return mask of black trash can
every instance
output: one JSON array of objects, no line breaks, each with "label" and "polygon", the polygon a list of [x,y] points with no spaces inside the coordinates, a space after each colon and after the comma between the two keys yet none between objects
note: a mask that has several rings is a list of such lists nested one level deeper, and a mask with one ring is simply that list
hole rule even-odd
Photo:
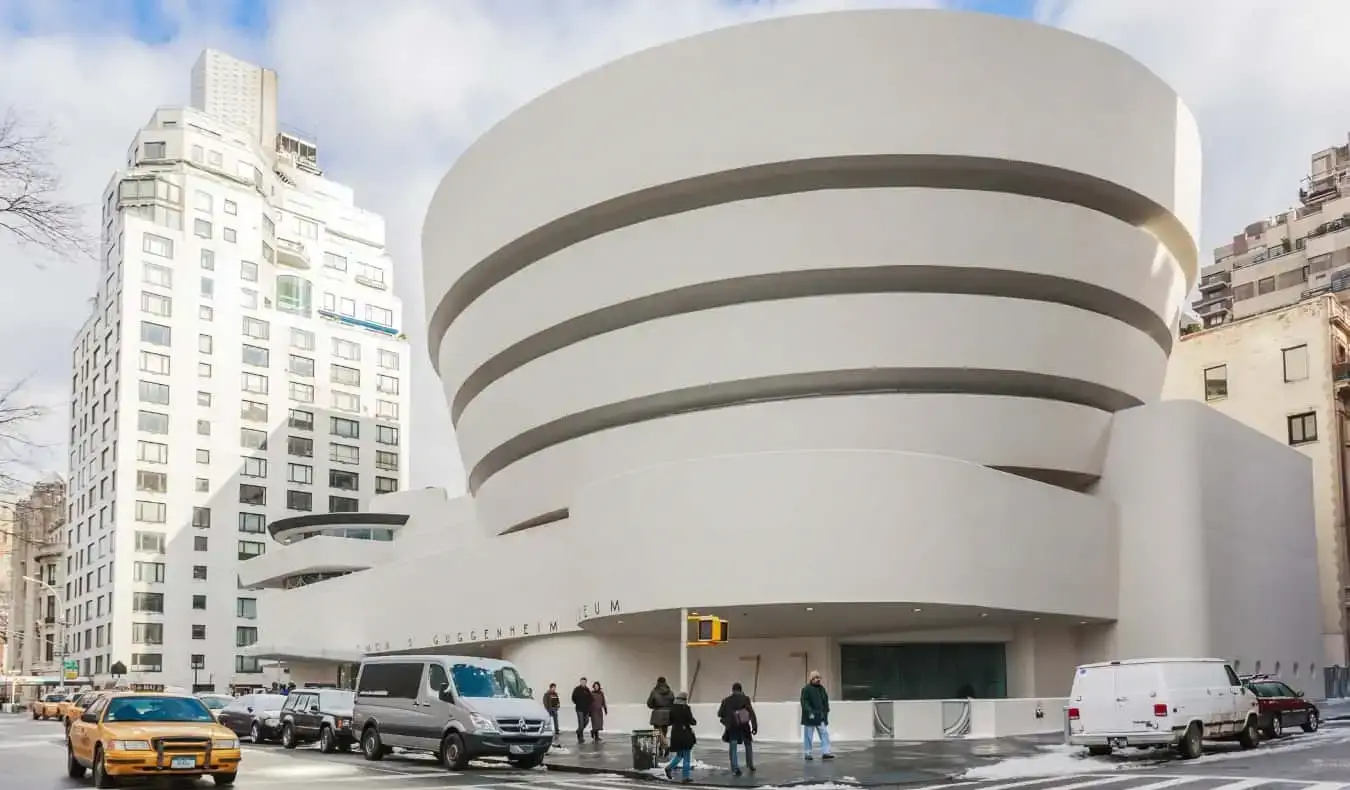
[{"label": "black trash can", "polygon": [[641,730],[634,730],[631,736],[633,771],[651,771],[659,766],[661,747],[657,731],[652,729],[645,729]]}]

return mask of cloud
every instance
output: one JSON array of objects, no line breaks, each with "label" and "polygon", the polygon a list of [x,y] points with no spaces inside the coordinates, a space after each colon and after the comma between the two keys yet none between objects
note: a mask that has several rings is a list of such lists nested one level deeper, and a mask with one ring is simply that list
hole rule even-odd
[{"label": "cloud", "polygon": [[[49,0],[0,0],[0,106],[15,105],[59,128],[66,144],[55,152],[70,195],[90,207],[90,227],[97,227],[96,203],[135,133],[156,106],[186,102],[189,68],[202,46],[213,46],[276,69],[280,75],[283,122],[315,136],[328,175],[356,188],[358,203],[388,217],[389,241],[411,340],[423,343],[418,235],[431,192],[460,150],[504,115],[541,92],[581,72],[646,46],[728,24],[775,15],[863,7],[938,4],[850,0],[505,0],[408,0],[376,4],[354,0],[287,0],[268,5],[268,24],[262,33],[238,29],[227,3],[163,2],[151,36],[130,0],[98,4]],[[1243,0],[1043,0],[1037,13],[1062,25],[1116,44],[1149,64],[1181,90],[1200,119],[1207,145],[1206,240],[1209,245],[1290,202],[1311,151],[1346,139],[1350,86],[1341,84],[1350,56],[1335,38],[1350,22],[1350,4],[1340,0],[1303,0],[1296,4]],[[26,251],[0,246],[7,287],[0,290],[1,381],[28,376],[42,397],[65,398],[71,339],[83,321],[98,276],[94,263],[43,260]],[[414,354],[413,483],[462,489],[462,474],[439,382],[421,351]],[[60,446],[66,430],[64,402],[38,432],[38,440]],[[53,451],[50,468],[64,472],[63,453]]]}]

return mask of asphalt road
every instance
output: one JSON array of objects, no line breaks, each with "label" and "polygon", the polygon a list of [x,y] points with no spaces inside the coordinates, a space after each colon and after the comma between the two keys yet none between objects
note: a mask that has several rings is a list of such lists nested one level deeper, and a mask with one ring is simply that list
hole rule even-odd
[{"label": "asphalt road", "polygon": [[[311,747],[288,751],[274,745],[255,746],[245,742],[243,763],[236,786],[242,790],[265,788],[272,790],[425,790],[462,787],[477,790],[565,790],[629,790],[640,787],[651,788],[651,783],[615,777],[551,774],[545,770],[521,771],[502,764],[475,765],[465,772],[450,774],[428,758],[392,756],[378,763],[368,763],[357,754],[322,755]],[[0,714],[0,787],[17,790],[51,790],[92,787],[89,780],[73,780],[66,777],[63,731],[59,722],[35,721],[28,717]],[[191,784],[178,783],[171,786],[207,789],[214,785],[208,778]],[[168,782],[135,785],[140,787],[169,787]]]}]

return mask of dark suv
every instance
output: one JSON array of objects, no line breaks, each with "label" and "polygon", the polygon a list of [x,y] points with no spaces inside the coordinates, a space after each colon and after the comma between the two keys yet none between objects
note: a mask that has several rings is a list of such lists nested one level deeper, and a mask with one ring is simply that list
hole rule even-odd
[{"label": "dark suv", "polygon": [[1276,678],[1266,675],[1255,675],[1242,678],[1245,685],[1257,697],[1259,709],[1258,727],[1267,738],[1280,738],[1286,726],[1299,726],[1307,733],[1315,732],[1320,727],[1320,712],[1317,706],[1305,699],[1301,691],[1295,690]]},{"label": "dark suv", "polygon": [[281,726],[281,741],[284,748],[293,749],[299,745],[318,741],[320,752],[349,751],[356,740],[351,727],[354,702],[354,692],[335,689],[298,689],[290,692],[280,714]]}]

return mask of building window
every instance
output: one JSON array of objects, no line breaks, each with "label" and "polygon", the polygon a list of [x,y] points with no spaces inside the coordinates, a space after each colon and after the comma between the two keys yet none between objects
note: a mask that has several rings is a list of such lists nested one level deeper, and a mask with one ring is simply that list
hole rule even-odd
[{"label": "building window", "polygon": [[377,451],[375,464],[377,468],[389,471],[397,471],[399,468],[399,458],[397,452],[383,451]]},{"label": "building window", "polygon": [[376,476],[375,479],[375,493],[380,494],[391,493],[399,490],[398,480],[395,478]]},{"label": "building window", "polygon": [[203,299],[212,299],[214,295],[214,282],[212,279],[205,277],[200,277],[200,294]]},{"label": "building window", "polygon": [[206,449],[197,449],[195,452],[195,457],[196,463],[206,465],[210,463],[210,451]]},{"label": "building window", "polygon": [[330,432],[332,435],[350,439],[359,439],[360,432],[359,429],[360,425],[358,421],[354,420],[336,417],[330,417]]},{"label": "building window", "polygon": [[291,436],[288,439],[288,454],[299,457],[313,457],[313,440],[308,438]]},{"label": "building window", "polygon": [[390,426],[376,425],[376,442],[382,444],[396,446],[399,444],[399,432],[398,428]]},{"label": "building window", "polygon": [[1284,382],[1290,382],[1301,381],[1307,379],[1309,375],[1308,346],[1304,344],[1282,350],[1283,362]]},{"label": "building window", "polygon": [[[205,654],[190,654],[190,660],[191,664],[189,669],[198,670],[205,670]],[[203,625],[202,630],[204,639],[205,628]],[[194,625],[194,633],[196,628]]]},{"label": "building window", "polygon": [[168,386],[160,383],[141,380],[138,384],[138,388],[139,400],[142,402],[161,405],[168,405],[170,402],[170,390]]},{"label": "building window", "polygon": [[168,238],[149,233],[143,234],[143,252],[161,257],[169,258],[173,258],[174,254],[174,245],[173,240]]},{"label": "building window", "polygon": [[210,528],[211,524],[211,509],[204,507],[194,507],[192,515],[192,526],[195,528]]},{"label": "building window", "polygon": [[376,387],[378,391],[382,393],[395,395],[399,393],[399,381],[396,377],[384,375],[377,375],[376,380]]},{"label": "building window", "polygon": [[199,378],[211,378],[213,374],[213,369],[211,364],[202,362],[199,362],[197,366],[197,373]]},{"label": "building window", "polygon": [[330,380],[334,383],[350,386],[359,386],[361,381],[360,370],[358,369],[334,364],[331,366],[330,375]]},{"label": "building window", "polygon": [[257,309],[259,304],[258,293],[255,289],[241,288],[241,306],[247,309]]},{"label": "building window", "polygon": [[211,355],[213,352],[213,336],[206,334],[199,334],[198,343],[199,352],[206,355]]},{"label": "building window", "polygon": [[171,341],[172,333],[170,327],[154,323],[142,321],[140,325],[140,335],[141,341],[148,344],[167,347],[171,345]]},{"label": "building window", "polygon": [[207,610],[207,596],[203,594],[194,594],[192,597],[192,610]]},{"label": "building window", "polygon": [[352,361],[360,361],[361,356],[360,352],[361,350],[359,345],[353,342],[335,338],[332,341],[333,355],[337,358]]},{"label": "building window", "polygon": [[359,512],[359,501],[354,498],[335,496],[329,496],[329,513],[338,513]]},{"label": "building window", "polygon": [[169,297],[164,296],[143,291],[141,294],[141,310],[146,313],[157,316],[164,317],[170,317],[172,314],[172,303]]},{"label": "building window", "polygon": [[260,340],[268,340],[270,336],[270,326],[268,322],[263,320],[250,317],[243,317],[242,322],[243,334],[248,337]]},{"label": "building window", "polygon": [[207,580],[208,576],[208,570],[206,565],[192,565],[192,578],[195,580]]},{"label": "building window", "polygon": [[359,447],[355,446],[334,443],[330,447],[330,453],[329,460],[340,463],[355,464],[359,464]]},{"label": "building window", "polygon": [[158,502],[138,501],[135,504],[135,520],[148,523],[166,523],[166,504]]},{"label": "building window", "polygon": [[238,543],[238,560],[242,561],[247,560],[265,553],[265,543],[256,541],[248,541],[240,540]]},{"label": "building window", "polygon": [[313,467],[308,465],[292,463],[288,465],[288,482],[303,484],[312,484],[313,480]]},{"label": "building window", "polygon": [[305,512],[312,511],[312,492],[304,491],[288,490],[286,496],[286,503],[287,509]]},{"label": "building window", "polygon": [[196,430],[198,435],[207,436],[211,436],[211,423],[207,420],[196,420]]},{"label": "building window", "polygon": [[143,143],[143,158],[147,160],[163,160],[167,157],[166,143],[161,141],[155,142],[147,142]]},{"label": "building window", "polygon": [[160,472],[154,472],[142,470],[137,470],[136,475],[136,486],[138,491],[152,493],[162,494],[167,492],[167,474]]},{"label": "building window", "polygon": [[254,656],[237,655],[235,658],[235,674],[258,674],[262,672],[261,659]]},{"label": "building window", "polygon": [[138,441],[137,446],[137,460],[142,462],[156,464],[168,464],[168,446],[165,444],[142,441]]},{"label": "building window", "polygon": [[204,305],[199,306],[199,319],[208,322],[213,321],[214,312],[212,307]]},{"label": "building window", "polygon": [[245,457],[243,460],[243,466],[241,472],[241,476],[253,478],[265,478],[267,475],[267,459],[256,457]]},{"label": "building window", "polygon": [[247,365],[266,368],[270,363],[270,354],[268,349],[261,347],[250,345],[243,345],[241,354],[243,363]]},{"label": "building window", "polygon": [[267,489],[263,486],[252,485],[248,484],[240,484],[238,500],[240,504],[255,506],[266,506],[266,493]]},{"label": "building window", "polygon": [[236,616],[241,619],[257,619],[257,600],[253,598],[236,598]]},{"label": "building window", "polygon": [[246,449],[263,450],[267,450],[267,434],[265,431],[243,428],[240,434],[240,446]]},{"label": "building window", "polygon": [[333,391],[331,394],[331,406],[335,409],[350,412],[361,412],[361,399],[358,394],[338,391]]},{"label": "building window", "polygon": [[255,401],[245,400],[241,402],[240,416],[242,420],[257,422],[267,422],[269,413],[268,404]]},{"label": "building window", "polygon": [[288,416],[288,424],[290,428],[301,430],[313,430],[313,424],[314,416],[312,412],[303,410],[291,409]]},{"label": "building window", "polygon": [[150,623],[132,623],[132,634],[131,641],[135,644],[141,644],[158,645],[163,644],[163,627],[161,623]]},{"label": "building window", "polygon": [[163,593],[132,592],[132,607],[134,612],[163,613],[164,609],[163,604]]},{"label": "building window", "polygon": [[160,375],[169,375],[171,368],[171,357],[146,351],[142,351],[139,356],[140,364],[140,370],[143,372]]},{"label": "building window", "polygon": [[1228,397],[1228,381],[1226,364],[1204,369],[1205,401],[1212,401]]},{"label": "building window", "polygon": [[343,256],[330,252],[325,252],[323,258],[323,267],[341,272],[347,271],[348,265],[348,260]]},{"label": "building window", "polygon": [[238,531],[242,533],[255,534],[262,534],[265,530],[265,517],[263,514],[251,513],[238,513]]},{"label": "building window", "polygon": [[228,199],[224,201],[224,212],[228,215],[237,215],[237,202]]},{"label": "building window", "polygon": [[359,490],[359,474],[344,470],[334,469],[329,471],[329,486],[335,489],[354,492]]},{"label": "building window", "polygon": [[209,538],[206,536],[193,536],[193,548],[194,552],[207,552],[209,549]]},{"label": "building window", "polygon": [[194,485],[196,493],[209,493],[210,489],[209,478],[201,478],[199,477],[194,479]]},{"label": "building window", "polygon": [[140,562],[138,561],[133,563],[133,580],[137,582],[150,583],[164,583],[166,575],[166,564],[158,562]]},{"label": "building window", "polygon": [[309,315],[312,309],[312,285],[308,280],[292,275],[278,275],[276,282],[276,299],[277,309],[288,312]]},{"label": "building window", "polygon": [[1318,440],[1316,416],[1315,412],[1307,412],[1287,417],[1288,431],[1288,441],[1290,445],[1296,445],[1313,442]]},{"label": "building window", "polygon": [[398,371],[399,367],[399,356],[396,352],[385,350],[378,350],[378,366],[383,369]]},{"label": "building window", "polygon": [[367,321],[384,326],[392,327],[394,324],[393,312],[391,310],[373,305],[367,305],[365,316]]},{"label": "building window", "polygon": [[143,280],[146,284],[168,288],[172,288],[172,270],[164,266],[151,263],[145,263],[143,269]]},{"label": "building window", "polygon": [[241,388],[244,391],[259,394],[267,394],[269,389],[267,377],[262,375],[250,373],[242,373]]},{"label": "building window", "polygon": [[162,654],[154,653],[145,653],[143,654],[132,654],[131,659],[130,672],[137,673],[158,673],[162,671]]},{"label": "building window", "polygon": [[141,552],[161,554],[165,553],[166,541],[165,534],[161,532],[154,532],[137,530],[134,534],[134,550]]},{"label": "building window", "polygon": [[235,243],[237,238],[235,229],[227,227],[223,229],[223,239],[228,243]]},{"label": "building window", "polygon": [[292,328],[290,332],[290,345],[298,349],[305,350],[315,350],[315,334],[311,331],[296,328]]},{"label": "building window", "polygon": [[207,220],[198,218],[194,220],[194,233],[197,237],[208,239],[212,238],[213,232],[212,223]]},{"label": "building window", "polygon": [[240,265],[241,280],[249,282],[257,282],[259,269],[258,264],[248,261],[243,261]]},{"label": "building window", "polygon": [[315,391],[314,386],[293,381],[288,383],[288,391],[290,399],[303,403],[314,403]]},{"label": "building window", "polygon": [[382,400],[376,400],[376,416],[380,418],[392,420],[398,420],[400,414],[399,405],[397,402]]}]

